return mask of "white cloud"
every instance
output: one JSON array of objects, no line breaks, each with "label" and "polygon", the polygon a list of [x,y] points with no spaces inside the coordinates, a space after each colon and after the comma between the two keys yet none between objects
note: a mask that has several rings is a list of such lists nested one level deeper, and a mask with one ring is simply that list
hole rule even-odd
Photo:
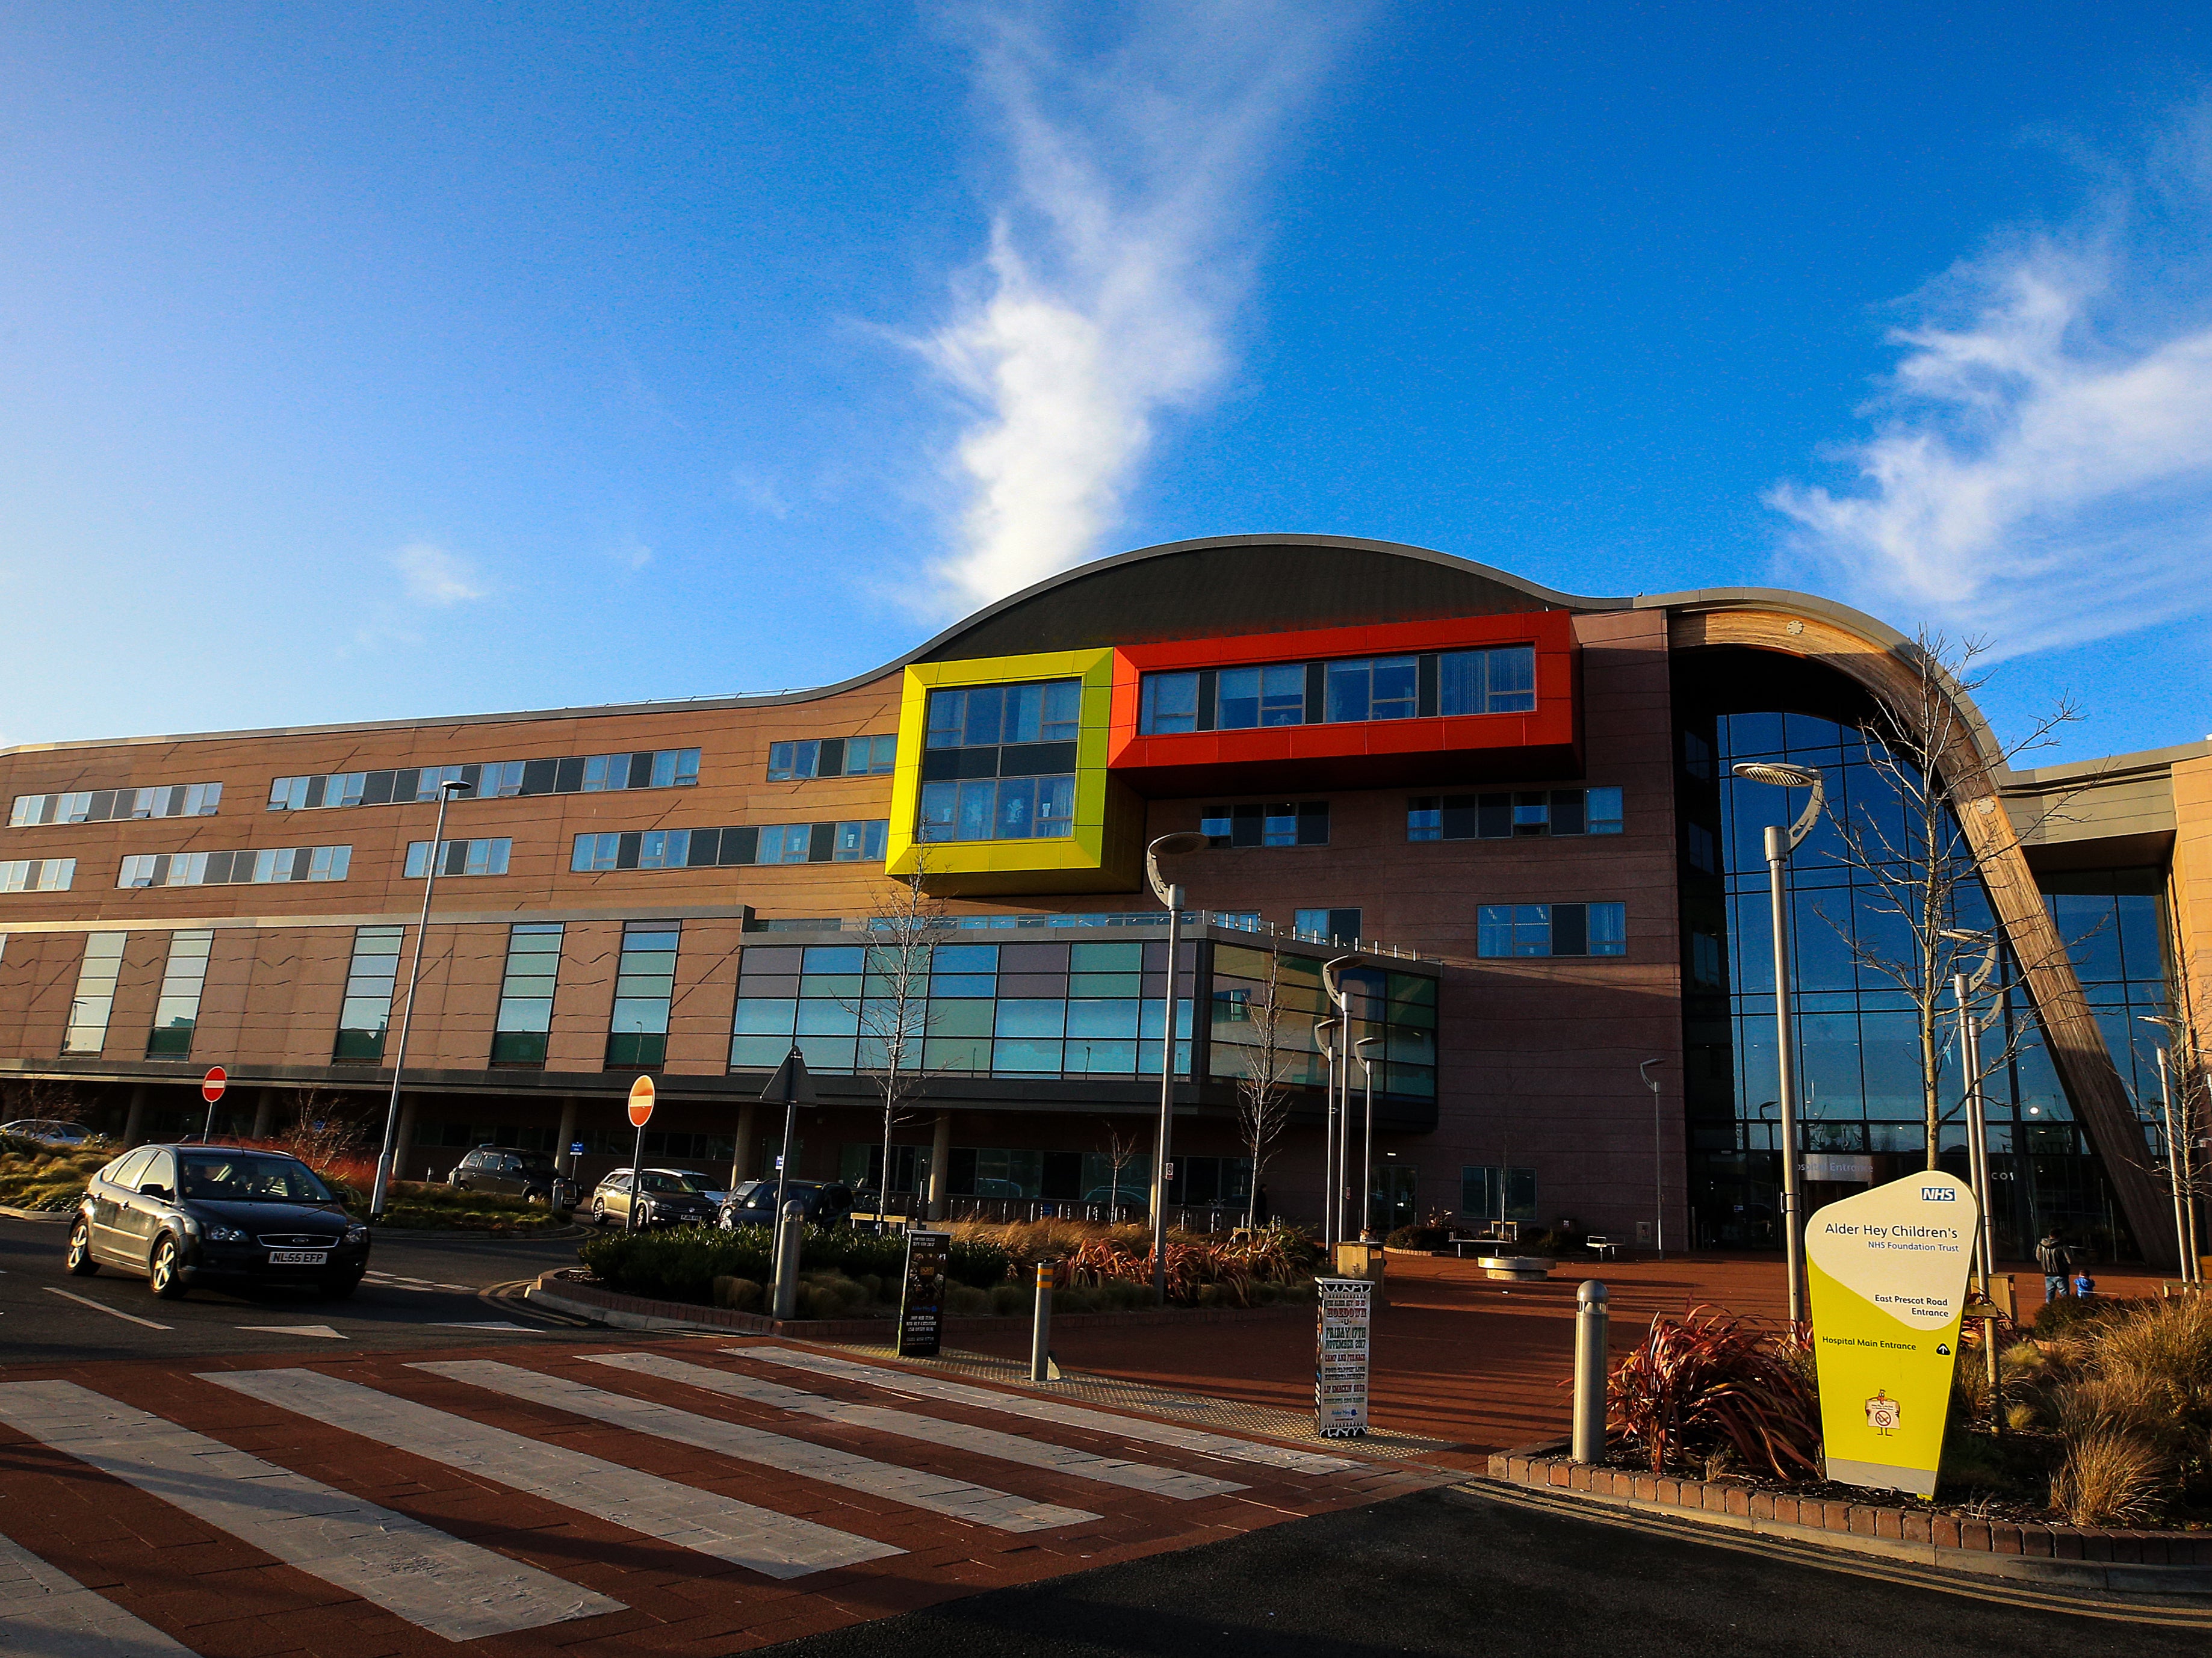
[{"label": "white cloud", "polygon": [[950,464],[962,501],[952,534],[957,551],[936,570],[941,604],[963,610],[1004,595],[1089,556],[1117,520],[1125,489],[1152,444],[1161,413],[1191,404],[1218,386],[1229,367],[1228,323],[1249,275],[1251,203],[1281,129],[1320,73],[1358,8],[1258,0],[1190,5],[1146,0],[1118,47],[1079,58],[1035,27],[1036,9],[981,6],[955,13],[977,41],[977,84],[997,115],[1011,154],[1013,177],[994,212],[988,256],[957,284],[952,315],[918,347],[969,411]]},{"label": "white cloud", "polygon": [[631,570],[642,569],[653,561],[654,550],[634,533],[623,537],[610,550],[609,556],[614,562]]},{"label": "white cloud", "polygon": [[1784,483],[1766,500],[1796,522],[1788,548],[1794,561],[1835,580],[1852,599],[1908,628],[1923,619],[1993,638],[1996,654],[2015,654],[2112,635],[2206,608],[2203,573],[2212,546],[2212,264],[2193,232],[2212,205],[2212,127],[2202,106],[2176,124],[2145,160],[2068,228],[2010,234],[1911,300],[1914,320],[1891,335],[1903,354],[1875,413],[1875,434],[1842,452],[1859,482],[1839,493]]},{"label": "white cloud", "polygon": [[483,598],[487,592],[471,562],[434,544],[416,541],[403,547],[392,555],[392,562],[401,573],[408,597],[418,603],[442,608]]}]

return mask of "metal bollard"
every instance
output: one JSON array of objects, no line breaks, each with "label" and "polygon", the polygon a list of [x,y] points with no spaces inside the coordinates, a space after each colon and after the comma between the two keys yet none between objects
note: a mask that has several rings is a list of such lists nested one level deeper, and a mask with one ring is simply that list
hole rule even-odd
[{"label": "metal bollard", "polygon": [[803,1203],[793,1199],[784,1205],[779,1226],[775,1257],[773,1317],[778,1321],[787,1321],[794,1316],[805,1211]]},{"label": "metal bollard", "polygon": [[1035,1306],[1030,1360],[1030,1380],[1040,1382],[1049,1380],[1049,1330],[1055,1262],[1042,1260],[1036,1265]]},{"label": "metal bollard", "polygon": [[1577,1289],[1571,1449],[1572,1461],[1595,1465],[1604,1461],[1606,1436],[1607,1345],[1609,1291],[1604,1282],[1586,1279]]}]

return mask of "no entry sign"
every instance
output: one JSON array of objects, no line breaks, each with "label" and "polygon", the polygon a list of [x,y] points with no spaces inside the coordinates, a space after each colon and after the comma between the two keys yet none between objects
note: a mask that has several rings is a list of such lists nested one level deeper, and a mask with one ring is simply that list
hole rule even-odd
[{"label": "no entry sign", "polygon": [[630,1123],[641,1129],[647,1125],[653,1111],[655,1101],[655,1086],[650,1076],[639,1076],[633,1084],[629,1094],[628,1112]]},{"label": "no entry sign", "polygon": [[205,1072],[201,1085],[201,1092],[204,1100],[211,1105],[220,1100],[227,1089],[227,1072],[222,1066],[212,1066]]}]

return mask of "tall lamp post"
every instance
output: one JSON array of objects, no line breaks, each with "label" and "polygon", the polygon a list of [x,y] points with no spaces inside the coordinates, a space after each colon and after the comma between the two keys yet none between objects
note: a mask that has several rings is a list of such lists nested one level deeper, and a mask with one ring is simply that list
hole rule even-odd
[{"label": "tall lamp post", "polygon": [[1785,898],[1785,866],[1790,857],[1811,831],[1825,805],[1825,783],[1820,769],[1779,763],[1750,762],[1734,764],[1731,774],[1745,780],[1784,788],[1804,788],[1811,791],[1808,805],[1791,826],[1767,825],[1764,836],[1764,850],[1769,870],[1778,1047],[1778,1090],[1783,1145],[1783,1216],[1788,1284],[1788,1312],[1793,1327],[1804,1321],[1802,1219],[1800,1211],[1796,1068],[1790,988],[1788,917]]},{"label": "tall lamp post", "polygon": [[1337,1184],[1334,1168],[1336,1149],[1335,1107],[1339,1062],[1341,1056],[1340,1022],[1334,1017],[1317,1021],[1315,1028],[1316,1042],[1328,1064],[1323,1123],[1324,1176],[1324,1200],[1322,1219],[1322,1244],[1326,1252],[1334,1246],[1333,1219]]},{"label": "tall lamp post", "polygon": [[[1979,995],[1994,974],[1999,949],[1993,934],[1979,930],[1943,929],[1941,935],[1960,943],[1986,946],[1983,961],[1973,975],[1954,974],[1953,988],[1958,1017],[1966,1121],[1970,1181],[1981,1212],[1975,1250],[1979,1260],[1980,1292],[1985,1300],[1989,1297],[1990,1277],[1994,1271],[1993,1184],[1988,1153],[1979,1037],[1988,1021],[1978,1017],[1976,1008]],[[1993,1007],[1988,1019],[1993,1020],[1999,1009]]]},{"label": "tall lamp post", "polygon": [[1348,992],[1341,982],[1342,969],[1357,963],[1357,957],[1346,955],[1332,958],[1322,964],[1322,975],[1326,994],[1334,1008],[1337,1023],[1337,1065],[1328,1118],[1330,1132],[1329,1165],[1332,1171],[1328,1210],[1330,1220],[1328,1240],[1332,1246],[1345,1236],[1345,1197],[1348,1174],[1350,1077],[1354,1051]]},{"label": "tall lamp post", "polygon": [[[2183,1282],[2198,1282],[2199,1274],[2191,1240],[2190,1212],[2193,1197],[2184,1196],[2191,1182],[2189,1162],[2189,1138],[2185,1125],[2178,1131],[2171,1084],[2169,1049],[2162,1047],[2156,1053],[2167,1146],[2168,1167]],[[2148,1016],[2137,1016],[2142,1021],[2166,1027],[2166,1019]]]},{"label": "tall lamp post", "polygon": [[1361,1242],[1375,1242],[1375,1231],[1371,1211],[1374,1139],[1373,1092],[1373,1063],[1367,1050],[1382,1048],[1384,1040],[1376,1035],[1357,1039],[1352,1049],[1362,1067],[1364,1092],[1364,1149],[1359,1190]]},{"label": "tall lamp post", "polygon": [[1661,1085],[1657,1078],[1651,1074],[1652,1069],[1664,1061],[1655,1057],[1639,1064],[1639,1075],[1652,1095],[1654,1102],[1655,1198],[1655,1236],[1657,1259],[1664,1260],[1663,1135],[1662,1119]]},{"label": "tall lamp post", "polygon": [[468,786],[459,779],[447,779],[440,785],[437,811],[428,862],[425,892],[410,967],[407,993],[393,1061],[392,1087],[370,1206],[372,1220],[381,1219],[394,1164],[404,1067],[422,951],[443,841],[442,828],[449,802]]},{"label": "tall lamp post", "polygon": [[1159,1114],[1156,1133],[1153,1179],[1153,1280],[1157,1303],[1165,1305],[1165,1260],[1167,1191],[1176,1040],[1177,984],[1179,975],[1180,916],[1185,897],[1182,887],[1166,884],[1158,868],[1158,858],[1202,850],[1210,843],[1206,835],[1184,830],[1157,837],[1149,843],[1146,855],[1146,874],[1152,893],[1167,910],[1169,919]]}]

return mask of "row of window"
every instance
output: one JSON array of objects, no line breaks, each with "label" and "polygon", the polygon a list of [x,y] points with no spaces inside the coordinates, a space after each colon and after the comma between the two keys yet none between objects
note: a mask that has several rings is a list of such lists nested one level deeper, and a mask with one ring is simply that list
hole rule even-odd
[{"label": "row of window", "polygon": [[1483,957],[1622,956],[1626,954],[1625,904],[1619,902],[1480,906],[1478,915],[1478,955]]},{"label": "row of window", "polygon": [[1215,848],[1267,847],[1323,846],[1329,844],[1329,803],[1325,800],[1297,803],[1256,804],[1207,806],[1201,817],[1200,832],[1207,836],[1209,846]]},{"label": "row of window", "polygon": [[1146,735],[1531,711],[1535,708],[1534,647],[1523,645],[1477,650],[1147,674],[1141,681],[1139,731]]},{"label": "row of window", "polygon": [[883,860],[887,852],[888,820],[858,820],[847,822],[588,834],[575,837],[570,869],[575,872]]},{"label": "row of window", "polygon": [[469,799],[499,799],[695,786],[697,780],[701,752],[697,748],[276,778],[271,783],[268,811],[313,810],[435,800],[444,782],[457,780],[465,785]]},{"label": "row of window", "polygon": [[17,796],[12,804],[9,826],[14,828],[52,824],[210,815],[216,813],[222,787],[219,781],[145,787]]},{"label": "row of window", "polygon": [[1407,839],[1414,841],[1619,834],[1623,829],[1622,792],[1618,786],[1506,792],[1413,798],[1408,804]]},{"label": "row of window", "polygon": [[67,891],[72,888],[76,859],[71,859],[0,860],[0,893],[18,893],[28,891]]},{"label": "row of window", "polygon": [[347,845],[166,854],[131,854],[121,859],[118,886],[125,889],[186,885],[338,881],[347,878],[352,847]]},{"label": "row of window", "polygon": [[787,781],[823,777],[889,774],[894,768],[897,739],[895,733],[852,738],[783,741],[771,744],[767,776],[769,781]]},{"label": "row of window", "polygon": [[1073,835],[1076,780],[1072,773],[1054,775],[988,778],[953,781],[925,781],[920,793],[918,837],[925,842],[989,841],[1067,837]]},{"label": "row of window", "polygon": [[1080,731],[1081,681],[1073,678],[1027,684],[979,686],[931,691],[927,701],[926,750],[939,750],[1075,742]]},{"label": "row of window", "polygon": [[[507,873],[512,847],[511,837],[444,841],[438,843],[437,872],[444,876],[495,876]],[[409,842],[404,867],[405,878],[426,878],[431,866],[431,841]]]}]

